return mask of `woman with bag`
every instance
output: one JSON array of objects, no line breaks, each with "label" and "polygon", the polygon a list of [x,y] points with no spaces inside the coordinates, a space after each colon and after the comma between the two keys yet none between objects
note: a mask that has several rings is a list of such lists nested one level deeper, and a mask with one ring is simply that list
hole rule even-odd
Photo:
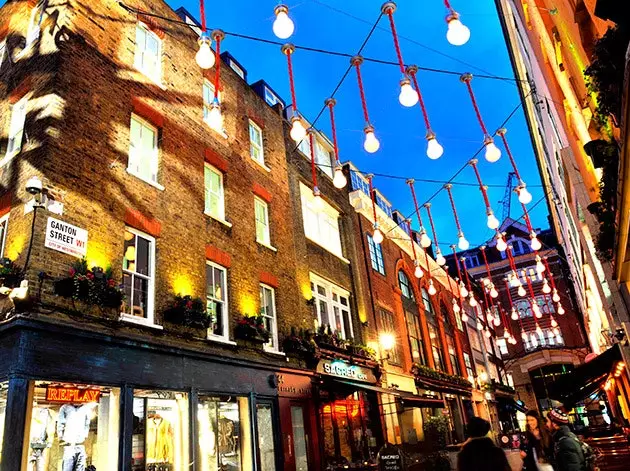
[{"label": "woman with bag", "polygon": [[521,447],[521,455],[523,459],[523,471],[554,471],[550,462],[553,457],[553,442],[551,434],[544,421],[536,410],[531,410],[526,413],[527,425],[526,437],[524,442]]}]

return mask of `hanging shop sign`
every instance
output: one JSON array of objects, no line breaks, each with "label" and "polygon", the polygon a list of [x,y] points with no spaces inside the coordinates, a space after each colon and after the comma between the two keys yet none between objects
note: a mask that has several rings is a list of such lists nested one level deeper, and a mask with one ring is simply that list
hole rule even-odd
[{"label": "hanging shop sign", "polygon": [[46,390],[46,400],[50,402],[67,403],[86,403],[97,402],[100,397],[101,391],[97,389],[85,389],[48,386]]},{"label": "hanging shop sign", "polygon": [[400,449],[392,445],[388,444],[381,448],[377,457],[378,467],[379,471],[402,471],[404,468],[403,457]]},{"label": "hanging shop sign", "polygon": [[45,240],[45,247],[65,253],[73,256],[79,258],[85,257],[87,252],[88,231],[49,216],[47,224]]},{"label": "hanging shop sign", "polygon": [[376,379],[373,373],[370,369],[354,365],[350,365],[349,363],[339,360],[321,360],[316,368],[318,372],[337,377],[359,381],[370,382],[376,382]]}]

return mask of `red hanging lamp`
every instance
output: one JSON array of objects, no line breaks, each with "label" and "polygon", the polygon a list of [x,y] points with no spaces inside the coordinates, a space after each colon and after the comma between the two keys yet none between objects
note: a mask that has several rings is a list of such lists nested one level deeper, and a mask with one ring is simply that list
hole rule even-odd
[{"label": "red hanging lamp", "polygon": [[470,244],[465,237],[461,227],[456,208],[454,200],[452,193],[452,184],[448,183],[444,185],[444,189],[447,191],[455,221],[458,232],[458,246],[460,250],[468,250]]},{"label": "red hanging lamp", "polygon": [[426,209],[432,231],[433,238],[434,242],[435,249],[435,259],[439,266],[443,266],[446,264],[446,260],[443,255],[440,249],[436,231],[434,223],[431,212],[431,203],[429,202],[423,205]]},{"label": "red hanging lamp", "polygon": [[363,84],[362,76],[360,67],[364,60],[362,56],[356,55],[351,58],[351,64],[355,67],[357,75],[357,79],[363,113],[366,124],[364,128],[364,148],[367,153],[376,153],[380,147],[380,143],[375,135],[373,126],[370,122],[367,105]]},{"label": "red hanging lamp", "polygon": [[214,86],[214,94],[210,109],[208,116],[208,124],[215,130],[221,132],[223,131],[224,123],[222,112],[222,107],[219,99],[220,81],[220,66],[221,62],[220,55],[220,48],[221,42],[225,37],[225,33],[221,30],[217,29],[212,31],[211,35],[216,44],[215,51],[215,72],[213,84]]},{"label": "red hanging lamp", "polygon": [[449,43],[456,46],[460,46],[466,44],[470,37],[470,29],[461,23],[460,16],[452,7],[449,0],[444,0],[444,3],[449,13],[446,18],[448,28],[446,36]]},{"label": "red hanging lamp", "polygon": [[376,205],[376,198],[375,191],[373,187],[373,174],[367,175],[369,183],[369,187],[370,195],[372,203],[373,216],[374,220],[373,228],[374,230],[372,238],[375,244],[380,244],[383,242],[384,238],[383,234],[380,229],[377,218]]},{"label": "red hanging lamp", "polygon": [[287,56],[287,60],[289,80],[292,102],[292,115],[291,120],[292,126],[290,131],[290,135],[294,142],[299,143],[306,137],[306,129],[299,114],[296,98],[293,69],[292,60],[292,56],[295,51],[295,45],[288,43],[281,46],[281,51]]},{"label": "red hanging lamp", "polygon": [[419,226],[420,240],[420,244],[423,249],[429,248],[431,244],[431,240],[428,236],[422,220],[421,215],[416,196],[414,186],[414,179],[408,179],[406,182],[410,188],[415,209],[415,213],[417,217]]},{"label": "red hanging lamp", "polygon": [[336,100],[332,97],[325,100],[325,105],[329,108],[331,125],[333,142],[333,146],[335,161],[333,183],[334,186],[339,189],[344,188],[347,184],[347,179],[343,172],[343,169],[340,162],[336,129],[334,113],[334,107],[336,104]]},{"label": "red hanging lamp", "polygon": [[487,222],[487,227],[492,230],[498,230],[500,223],[494,214],[488,197],[487,190],[487,186],[484,186],[479,171],[477,167],[478,160],[474,158],[469,161],[469,163],[473,169],[479,184],[479,187],[483,197],[486,208]]},{"label": "red hanging lamp", "polygon": [[497,133],[501,138],[514,171],[514,173],[519,182],[519,184],[515,190],[518,196],[519,202],[523,204],[528,204],[532,201],[532,197],[531,193],[527,190],[526,185],[521,176],[505,136],[507,132],[507,128],[502,128],[497,131]]},{"label": "red hanging lamp", "polygon": [[410,241],[414,260],[414,276],[419,279],[423,277],[423,271],[418,260],[414,240],[412,236],[411,219],[407,219],[406,222],[408,232],[410,237]]},{"label": "red hanging lamp", "polygon": [[205,70],[213,67],[216,59],[211,47],[211,35],[207,33],[205,13],[205,5],[204,0],[200,0],[201,33],[198,41],[199,49],[196,54],[195,59],[199,67]]}]

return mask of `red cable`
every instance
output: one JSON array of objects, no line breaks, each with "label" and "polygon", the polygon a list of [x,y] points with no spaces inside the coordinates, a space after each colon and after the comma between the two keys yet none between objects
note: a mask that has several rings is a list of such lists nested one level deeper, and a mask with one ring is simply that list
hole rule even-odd
[{"label": "red cable", "polygon": [[456,248],[453,244],[452,248],[457,269],[458,275],[460,281],[464,281],[463,280],[460,267],[459,260],[457,256],[456,249]]},{"label": "red cable", "polygon": [[533,232],[533,228],[531,222],[528,212],[528,211],[525,205],[521,203],[524,213],[523,215],[528,229],[530,233]]},{"label": "red cable", "polygon": [[450,4],[449,0],[444,0],[444,3],[447,9],[452,10],[452,8]]},{"label": "red cable", "polygon": [[452,208],[457,228],[460,233],[462,232],[454,201],[451,191],[451,187],[449,185],[445,185],[450,201]]},{"label": "red cable", "polygon": [[530,293],[531,297],[535,300],[535,295],[531,281],[529,275],[525,269],[524,270],[523,269],[527,283]]},{"label": "red cable", "polygon": [[330,112],[331,127],[332,131],[333,143],[335,157],[337,164],[339,164],[338,145],[336,130],[333,107],[335,103],[334,99],[327,100]]},{"label": "red cable", "polygon": [[487,258],[485,251],[485,249],[480,249],[482,253],[485,264],[487,275],[491,283],[492,281],[492,279]]},{"label": "red cable", "polygon": [[373,211],[374,223],[376,224],[377,220],[376,205],[376,196],[374,188],[373,190],[373,185],[372,181],[373,177],[371,175],[368,177],[369,183],[369,188],[372,201]]},{"label": "red cable", "polygon": [[485,186],[484,186],[477,167],[476,162],[475,163],[473,159],[470,164],[474,170],[475,174],[480,186],[480,190],[481,190],[486,207],[489,210],[491,210],[491,207]]},{"label": "red cable", "polygon": [[309,139],[311,150],[311,166],[312,178],[314,186],[315,187],[317,187],[317,176],[315,160],[314,144],[313,137],[313,132],[309,133]]},{"label": "red cable", "polygon": [[439,243],[432,216],[430,209],[431,203],[427,203],[423,206],[426,208],[428,215],[429,219],[435,246],[439,248]]},{"label": "red cable", "polygon": [[360,68],[360,63],[362,63],[358,60],[354,62],[355,68],[356,66],[358,84],[364,116],[366,123],[370,123],[368,111],[365,96]]},{"label": "red cable", "polygon": [[415,72],[409,72],[409,76],[410,76],[412,80],[419,99],[419,104],[421,108],[427,131],[431,130],[431,128],[426,108],[421,91],[420,90]]},{"label": "red cable", "polygon": [[422,228],[424,227],[423,224],[415,192],[414,187],[414,180],[410,178],[407,182],[407,183],[410,187],[414,204],[418,221],[419,227]]},{"label": "red cable", "polygon": [[400,68],[403,75],[405,74],[405,69],[398,38],[392,12],[390,8],[387,13],[389,20],[392,32],[395,48],[399,63]]},{"label": "red cable", "polygon": [[467,270],[465,266],[464,265],[463,269],[465,276],[468,290],[471,294],[472,292],[469,275]]},{"label": "red cable", "polygon": [[417,261],[417,257],[415,248],[415,244],[413,239],[411,236],[412,232],[410,220],[407,220],[407,225],[411,241],[412,250],[413,250],[414,261],[418,262]]},{"label": "red cable", "polygon": [[542,259],[544,260],[543,261],[547,271],[549,280],[551,281],[552,287],[554,289],[556,289],[554,278],[554,276],[550,269],[548,262],[546,257]]},{"label": "red cable", "polygon": [[429,280],[433,279],[432,278],[432,271],[429,264],[429,259],[428,254],[426,249],[423,249],[425,256],[425,260],[427,267],[427,272]]},{"label": "red cable", "polygon": [[287,50],[286,53],[288,64],[288,70],[290,85],[291,96],[292,98],[293,114],[296,115],[297,113],[297,105],[295,92],[293,72],[291,56],[293,51]]},{"label": "red cable", "polygon": [[200,8],[201,26],[202,32],[206,32],[206,28],[205,9],[204,0],[200,0]]},{"label": "red cable", "polygon": [[511,309],[513,309],[514,308],[513,301],[510,290],[509,282],[507,278],[505,278],[504,281],[505,281],[506,289],[508,297],[510,304]]},{"label": "red cable", "polygon": [[516,177],[517,177],[519,181],[522,181],[521,177],[518,170],[515,160],[512,154],[505,136],[505,132],[499,132],[498,134],[500,135],[512,166]]},{"label": "red cable", "polygon": [[217,34],[215,38],[216,45],[215,54],[215,73],[214,88],[215,86],[214,95],[214,99],[218,101],[219,90],[220,70],[220,65],[221,61],[220,56],[220,48],[221,36]]},{"label": "red cable", "polygon": [[488,132],[482,118],[478,105],[469,80],[464,80],[465,83],[469,92],[473,106],[482,130],[484,134],[484,136],[488,135]]}]

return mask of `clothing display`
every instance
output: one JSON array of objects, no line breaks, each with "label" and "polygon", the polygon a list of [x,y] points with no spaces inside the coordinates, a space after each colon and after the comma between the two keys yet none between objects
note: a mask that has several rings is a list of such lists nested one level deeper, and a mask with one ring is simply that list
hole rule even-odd
[{"label": "clothing display", "polygon": [[146,440],[147,448],[146,459],[147,463],[157,463],[172,464],[174,456],[173,448],[174,438],[173,430],[170,422],[159,415],[160,414],[156,414],[147,419],[146,430]]},{"label": "clothing display", "polygon": [[83,445],[66,445],[63,450],[62,471],[86,471],[87,454]]},{"label": "clothing display", "polygon": [[30,447],[31,451],[29,458],[30,469],[34,471],[45,471],[47,462],[46,449],[51,447],[54,432],[55,420],[51,411],[47,408],[34,408],[32,416],[30,434]]},{"label": "clothing display", "polygon": [[86,404],[78,406],[70,404],[64,404],[60,409],[57,424],[57,434],[60,440],[66,444],[75,445],[82,444],[88,436],[92,412],[96,404]]}]

